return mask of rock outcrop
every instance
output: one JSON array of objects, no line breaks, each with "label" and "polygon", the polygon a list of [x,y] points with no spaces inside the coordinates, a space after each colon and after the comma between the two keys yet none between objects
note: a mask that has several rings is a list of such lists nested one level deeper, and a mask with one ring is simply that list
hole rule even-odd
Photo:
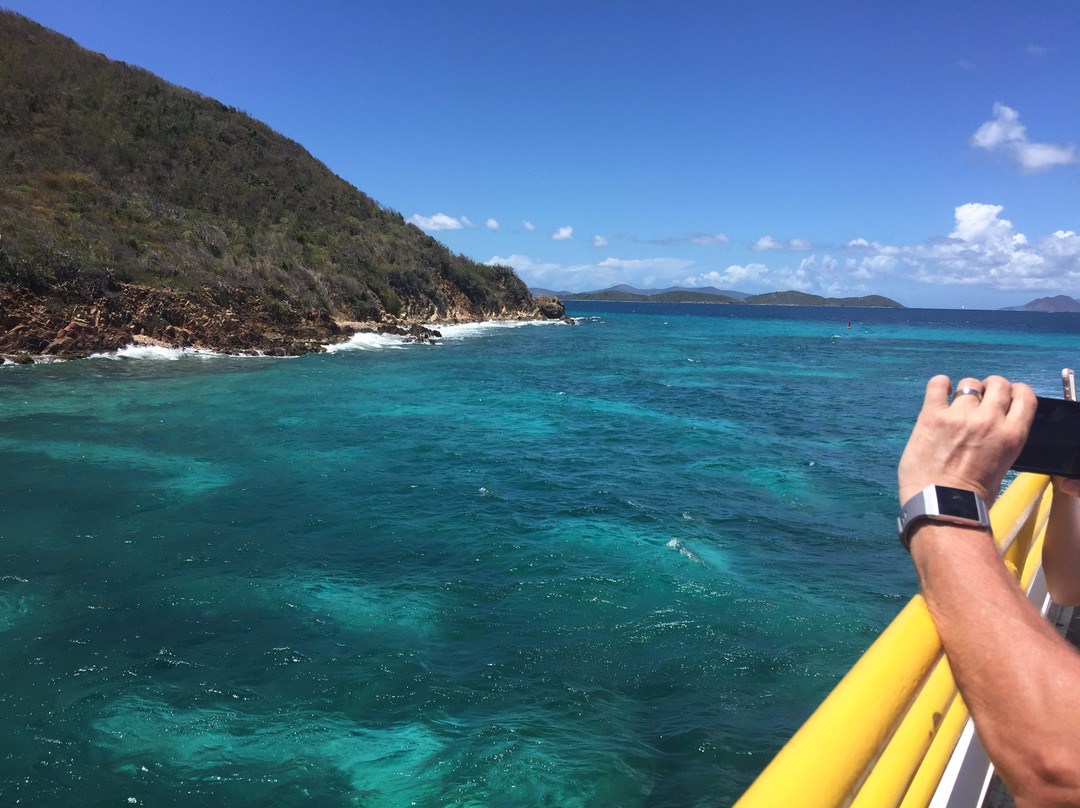
[{"label": "rock outcrop", "polygon": [[556,297],[541,294],[534,297],[538,311],[543,318],[548,319],[562,319],[566,317],[565,308],[562,302]]},{"label": "rock outcrop", "polygon": [[372,327],[362,327],[357,330],[361,332],[375,333],[383,335],[390,335],[404,337],[405,341],[426,344],[434,344],[442,335],[440,331],[414,323],[406,326],[394,324],[382,324]]},{"label": "rock outcrop", "polygon": [[0,355],[53,355],[63,358],[81,358],[95,353],[112,352],[136,343],[214,350],[237,354],[297,355],[322,350],[322,346],[349,336],[325,311],[311,310],[296,312],[273,301],[268,303],[244,289],[220,289],[189,295],[142,286],[118,284],[113,288],[92,297],[56,294],[44,297],[16,287],[0,287]]},{"label": "rock outcrop", "polygon": [[[52,356],[64,359],[84,358],[94,354],[114,352],[134,344],[152,344],[166,347],[199,349],[231,354],[259,354],[271,356],[292,356],[325,350],[323,346],[345,340],[358,330],[401,336],[412,342],[431,343],[442,337],[439,331],[408,319],[379,323],[353,323],[337,321],[323,309],[293,309],[284,301],[269,299],[244,288],[204,290],[194,294],[182,294],[159,288],[118,283],[93,295],[52,290],[47,296],[14,286],[0,286],[0,358],[19,363],[33,362],[35,357]],[[540,315],[535,308],[502,312],[498,319],[558,319],[563,308],[555,298],[542,304]],[[462,311],[459,322],[481,319]]]}]

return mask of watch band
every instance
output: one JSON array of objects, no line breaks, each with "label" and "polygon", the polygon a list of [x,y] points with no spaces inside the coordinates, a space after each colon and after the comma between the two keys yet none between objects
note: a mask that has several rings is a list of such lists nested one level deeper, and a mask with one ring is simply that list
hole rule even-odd
[{"label": "watch band", "polygon": [[899,539],[904,548],[910,551],[910,536],[915,525],[922,520],[931,520],[990,529],[989,510],[985,502],[973,491],[937,485],[929,485],[909,499],[902,507],[898,523]]}]

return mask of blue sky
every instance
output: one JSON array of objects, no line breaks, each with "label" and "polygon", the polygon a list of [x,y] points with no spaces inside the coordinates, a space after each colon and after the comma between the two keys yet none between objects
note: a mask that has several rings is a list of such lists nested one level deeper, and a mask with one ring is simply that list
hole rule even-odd
[{"label": "blue sky", "polygon": [[1074,1],[953,3],[779,2],[576,2],[512,3],[312,0],[306,3],[148,0],[0,0],[2,4],[101,52],[246,111],[306,147],[333,171],[470,259],[510,264],[530,286],[579,292],[625,283],[641,287],[712,286],[749,292],[795,289],[832,296],[881,293],[910,306],[996,308],[1051,294],[1080,295],[1080,60],[1080,7]]}]

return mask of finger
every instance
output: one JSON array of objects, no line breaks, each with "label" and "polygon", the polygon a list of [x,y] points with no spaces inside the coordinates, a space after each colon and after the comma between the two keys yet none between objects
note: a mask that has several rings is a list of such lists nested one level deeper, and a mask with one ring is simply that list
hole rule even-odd
[{"label": "finger", "polygon": [[927,385],[923,405],[923,409],[939,408],[945,408],[949,406],[949,397],[952,391],[952,386],[949,377],[944,375],[937,375],[930,379]]},{"label": "finger", "polygon": [[1008,412],[1013,398],[1013,385],[1001,376],[989,376],[981,383],[983,390],[983,401],[994,406],[1003,412]]},{"label": "finger", "polygon": [[983,395],[983,383],[980,381],[971,377],[966,377],[959,382],[952,399],[953,404],[963,403],[965,406],[969,406],[967,402],[970,400],[970,406],[976,406],[982,401]]},{"label": "finger", "polygon": [[1025,438],[1034,418],[1037,406],[1037,400],[1033,390],[1025,383],[1016,383],[1011,385],[1009,402],[1006,420],[1015,424],[1016,428],[1022,430]]}]

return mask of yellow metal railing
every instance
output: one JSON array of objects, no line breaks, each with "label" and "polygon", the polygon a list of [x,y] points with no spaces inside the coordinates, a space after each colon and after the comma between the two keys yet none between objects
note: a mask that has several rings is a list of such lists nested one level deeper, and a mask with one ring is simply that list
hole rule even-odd
[{"label": "yellow metal railing", "polygon": [[[931,799],[968,717],[923,598],[916,594],[737,802],[735,808],[773,808],[796,805],[806,808],[925,808]],[[1042,539],[1052,491],[1046,476],[1021,473],[991,508],[991,522],[997,547],[1026,590],[1041,562]]]}]

